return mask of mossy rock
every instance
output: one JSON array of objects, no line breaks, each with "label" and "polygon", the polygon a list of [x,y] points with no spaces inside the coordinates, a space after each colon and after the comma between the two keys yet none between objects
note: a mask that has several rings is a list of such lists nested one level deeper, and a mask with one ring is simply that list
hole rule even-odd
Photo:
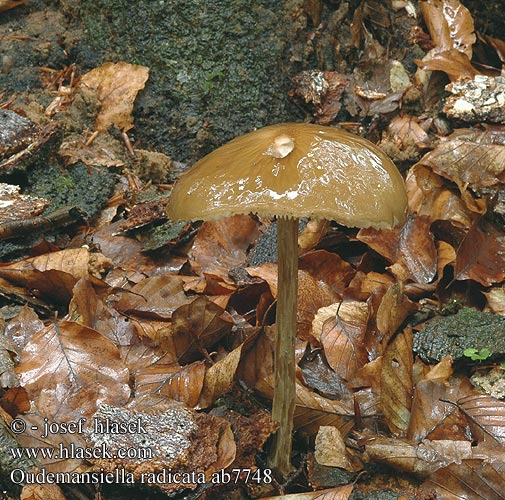
[{"label": "mossy rock", "polygon": [[460,310],[456,314],[444,317],[436,317],[426,322],[424,328],[414,335],[414,351],[425,361],[431,363],[438,363],[445,355],[451,355],[454,360],[471,359],[463,354],[466,349],[473,349],[477,351],[488,350],[492,359],[505,355],[505,317],[497,314],[482,312],[472,308],[465,307]]},{"label": "mossy rock", "polygon": [[81,18],[86,27],[87,39],[80,47],[90,47],[90,51],[81,51],[78,57],[83,67],[96,65],[97,61],[124,61],[150,67],[150,75],[145,91],[137,98],[135,112],[135,131],[141,139],[144,147],[161,149],[176,161],[194,161],[236,136],[271,123],[304,119],[288,97],[290,78],[296,71],[291,68],[287,51],[288,40],[295,30],[288,27],[293,23],[290,17],[296,2],[271,0],[194,0],[190,2],[110,0],[81,0]]}]

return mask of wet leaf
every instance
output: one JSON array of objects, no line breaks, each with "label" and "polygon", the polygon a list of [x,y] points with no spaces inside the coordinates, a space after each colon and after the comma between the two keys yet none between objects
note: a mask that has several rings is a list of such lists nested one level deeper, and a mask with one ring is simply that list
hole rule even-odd
[{"label": "wet leaf", "polygon": [[419,4],[430,35],[436,46],[432,52],[436,53],[451,49],[456,49],[465,54],[470,58],[472,57],[472,47],[476,40],[473,18],[468,9],[458,0],[429,0]]},{"label": "wet leaf", "polygon": [[345,390],[344,384],[341,378],[329,365],[322,349],[318,348],[311,351],[309,343],[303,357],[298,364],[301,370],[303,381],[306,386],[314,390],[322,396],[331,400],[340,400]]},{"label": "wet leaf", "polygon": [[96,130],[101,131],[106,131],[110,125],[114,125],[119,129],[126,132],[133,127],[133,105],[138,92],[144,87],[149,75],[149,68],[122,62],[114,63],[108,62],[84,74],[80,80],[80,85],[94,92],[102,105],[96,120]]},{"label": "wet leaf", "polygon": [[410,419],[407,433],[407,437],[417,442],[428,437],[433,430],[440,426],[443,435],[447,438],[452,437],[446,427],[450,425],[448,417],[454,413],[458,413],[457,408],[453,402],[470,392],[469,384],[462,383],[458,378],[449,385],[439,381],[425,380],[420,381],[416,385],[412,402]]},{"label": "wet leaf", "polygon": [[78,415],[90,416],[103,401],[113,404],[124,404],[128,400],[130,389],[128,384],[129,374],[121,360],[116,346],[96,331],[73,322],[62,321],[52,324],[36,333],[27,344],[21,355],[20,362],[16,370],[22,386],[26,389],[31,399],[36,399],[37,406],[43,415],[59,421],[72,420]]},{"label": "wet leaf", "polygon": [[413,378],[412,369],[413,365],[412,342],[412,334],[411,330],[406,330],[396,336],[386,350],[383,357],[381,376],[381,400],[385,418],[388,426],[391,432],[396,435],[404,435],[408,428],[410,419],[413,390]]},{"label": "wet leaf", "polygon": [[20,353],[33,335],[44,327],[44,323],[39,318],[37,314],[29,306],[24,306],[16,317],[11,320],[6,327],[5,331],[5,335],[14,342]]}]

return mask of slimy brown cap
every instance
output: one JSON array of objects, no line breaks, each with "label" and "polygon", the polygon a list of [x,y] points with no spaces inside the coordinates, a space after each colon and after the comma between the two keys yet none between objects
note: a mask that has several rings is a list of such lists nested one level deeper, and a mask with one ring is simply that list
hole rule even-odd
[{"label": "slimy brown cap", "polygon": [[285,123],[265,127],[236,138],[199,160],[174,186],[168,208],[168,216],[174,220],[208,220],[235,214],[254,213],[271,216],[327,218],[350,227],[392,227],[406,220],[407,198],[403,179],[394,164],[377,146],[363,138],[335,128],[303,123]]}]

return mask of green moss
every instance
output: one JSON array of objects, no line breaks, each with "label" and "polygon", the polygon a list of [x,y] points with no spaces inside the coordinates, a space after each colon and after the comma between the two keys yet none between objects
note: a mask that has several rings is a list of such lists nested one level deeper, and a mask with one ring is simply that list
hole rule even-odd
[{"label": "green moss", "polygon": [[87,29],[89,45],[100,54],[102,60],[124,61],[149,66],[150,76],[146,90],[136,101],[136,130],[141,137],[144,146],[162,148],[165,153],[179,161],[194,160],[234,137],[254,128],[277,122],[298,119],[298,113],[287,96],[290,85],[285,44],[290,9],[286,9],[285,3],[271,0],[194,0],[190,2],[161,1],[95,0],[83,0],[81,15]]},{"label": "green moss", "polygon": [[108,169],[101,167],[88,168],[83,163],[78,163],[64,170],[54,165],[47,166],[42,165],[30,171],[28,181],[31,186],[30,193],[34,196],[38,196],[51,200],[51,205],[44,213],[48,213],[64,206],[75,206],[80,208],[89,218],[96,214],[103,206],[111,194],[117,178]]}]

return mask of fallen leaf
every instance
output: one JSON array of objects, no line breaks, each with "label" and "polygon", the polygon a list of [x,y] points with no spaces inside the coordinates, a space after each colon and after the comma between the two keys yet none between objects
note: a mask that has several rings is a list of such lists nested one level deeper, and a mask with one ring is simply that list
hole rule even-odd
[{"label": "fallen leaf", "polygon": [[96,130],[101,131],[107,130],[110,125],[114,125],[120,130],[126,132],[133,127],[133,105],[138,92],[143,89],[149,75],[149,68],[122,62],[114,63],[108,62],[90,71],[81,77],[79,85],[91,90],[95,93],[101,104],[100,110],[96,120]]},{"label": "fallen leaf", "polygon": [[171,318],[175,310],[184,305],[191,303],[193,299],[184,293],[183,285],[183,281],[181,277],[168,273],[144,279],[130,289],[124,292],[116,305],[117,310],[126,314],[141,317],[152,319],[166,320]]},{"label": "fallen leaf", "polygon": [[342,317],[338,309],[335,313],[323,323],[320,338],[322,344],[329,364],[338,375],[345,380],[349,380],[357,370],[367,362],[368,356],[363,342],[366,331],[368,315],[368,309],[365,315],[362,314],[362,310],[358,309],[359,315],[349,315],[349,310],[343,312]]},{"label": "fallen leaf", "polygon": [[8,10],[23,4],[27,3],[29,0],[0,0],[0,12]]},{"label": "fallen leaf", "polygon": [[[387,345],[392,337],[405,320],[409,314],[415,310],[415,306],[406,296],[404,292],[404,286],[400,283],[396,283],[390,285],[381,299],[376,315],[376,320],[377,328],[381,335],[380,338],[375,340],[375,344],[379,339],[381,347],[381,353],[385,350]],[[371,345],[372,338],[366,342]]]},{"label": "fallen leaf", "polygon": [[16,369],[22,386],[26,389],[31,399],[36,400],[37,407],[43,415],[53,420],[64,421],[73,421],[77,415],[90,417],[102,401],[114,404],[124,404],[128,399],[130,392],[128,371],[121,360],[116,346],[98,332],[73,322],[62,321],[50,325],[36,333],[29,341],[22,352],[20,362]]},{"label": "fallen leaf", "polygon": [[381,376],[381,400],[386,422],[391,432],[396,435],[404,435],[408,429],[411,412],[411,408],[413,391],[413,378],[412,369],[413,365],[412,342],[412,333],[411,329],[407,329],[396,336],[386,350],[383,357]]},{"label": "fallen leaf", "polygon": [[317,462],[322,465],[342,468],[352,472],[354,470],[347,456],[345,443],[340,432],[336,427],[330,426],[321,426],[315,438],[315,448],[314,455]]},{"label": "fallen leaf", "polygon": [[439,220],[448,220],[467,228],[471,226],[477,215],[471,212],[460,196],[446,186],[443,178],[438,175],[430,169],[417,162],[408,172],[405,183],[407,189],[409,204],[409,208],[411,212],[428,218],[432,222]]},{"label": "fallen leaf", "polygon": [[483,292],[487,299],[487,305],[490,311],[497,314],[505,315],[505,286],[498,286],[492,288],[487,292]]},{"label": "fallen leaf", "polygon": [[20,496],[20,500],[67,500],[61,489],[57,484],[44,483],[42,484],[28,484],[24,486],[21,492]]},{"label": "fallen leaf", "polygon": [[[315,435],[321,425],[334,426],[338,428],[344,435],[352,428],[354,415],[350,408],[338,401],[333,401],[318,395],[301,385],[297,383],[296,388],[296,402],[294,420],[294,425],[296,429],[309,435]],[[255,388],[260,394],[271,399],[274,391],[273,382],[273,376],[259,382]]]},{"label": "fallen leaf", "polygon": [[445,467],[449,464],[461,464],[463,460],[472,458],[472,447],[470,441],[436,440],[425,440],[418,444],[396,438],[375,437],[365,444],[365,448],[372,461],[386,464],[402,471],[414,473],[425,477],[439,469]]},{"label": "fallen leaf", "polygon": [[505,474],[501,464],[497,464],[487,463],[481,460],[472,459],[468,460],[463,460],[460,464],[455,463],[440,469],[430,476],[428,480],[421,485],[421,490],[427,492],[435,491],[438,499],[443,500],[470,499],[473,500],[501,500],[505,499]]},{"label": "fallen leaf", "polygon": [[472,56],[472,47],[476,40],[476,36],[474,32],[474,24],[472,16],[468,9],[457,0],[428,0],[420,4],[421,11],[430,35],[436,46],[428,55],[445,51],[451,49],[455,49],[467,55],[470,60]]},{"label": "fallen leaf", "polygon": [[239,363],[243,355],[243,351],[247,350],[254,338],[254,334],[242,344],[217,362],[208,369],[205,375],[202,391],[199,402],[199,408],[207,408],[218,398],[230,390],[234,382]]},{"label": "fallen leaf", "polygon": [[502,251],[505,243],[505,236],[502,230],[495,225],[481,218],[471,227],[457,251],[454,273],[455,280],[460,280],[471,279],[485,286],[489,286],[495,283],[502,282],[505,278],[505,253]]},{"label": "fallen leaf", "polygon": [[226,282],[233,283],[229,275],[231,269],[243,265],[247,258],[247,252],[252,245],[260,235],[259,223],[247,215],[235,215],[231,217],[222,218],[216,221],[207,221],[203,223],[199,230],[189,254],[192,266],[198,274],[211,274]]},{"label": "fallen leaf", "polygon": [[426,56],[423,60],[418,62],[419,66],[424,70],[433,71],[441,71],[446,73],[452,82],[462,79],[470,79],[481,74],[479,71],[472,66],[469,56],[457,49],[450,49],[444,51],[435,53],[430,56]]},{"label": "fallen leaf", "polygon": [[172,324],[165,329],[158,332],[157,340],[160,346],[167,352],[175,351],[180,364],[186,364],[196,360],[203,355],[208,357],[208,350],[222,338],[230,332],[234,323],[231,317],[226,311],[203,296],[199,296],[190,303],[177,307],[172,316]]},{"label": "fallen leaf", "polygon": [[473,394],[457,400],[457,405],[465,414],[469,419],[472,432],[476,439],[480,442],[484,441],[489,444],[496,446],[505,446],[505,402],[496,399],[491,396],[482,394]]},{"label": "fallen leaf", "polygon": [[179,364],[163,358],[158,358],[139,368],[135,375],[135,388],[137,396],[142,396],[148,394],[158,394],[183,403],[190,407],[196,407],[200,398],[204,384],[205,374],[207,370],[204,361],[196,361],[192,363],[181,367]]},{"label": "fallen leaf", "polygon": [[[336,302],[339,297],[337,293],[324,282],[316,279],[307,272],[302,270],[298,270],[297,318],[297,335],[300,339],[305,340],[309,339],[312,326],[312,321],[315,315],[320,308]],[[268,284],[271,292],[275,299],[277,295],[277,266],[272,263],[268,263],[261,266],[246,268],[247,272],[252,276],[264,279]]]},{"label": "fallen leaf", "polygon": [[438,174],[456,183],[462,192],[468,187],[476,188],[496,185],[505,181],[505,150],[504,141],[505,127],[500,126],[481,129],[457,129],[449,136],[443,139],[437,147],[422,158],[418,163],[429,167]]},{"label": "fallen leaf", "polygon": [[306,493],[302,493],[290,494],[272,497],[264,497],[259,500],[273,500],[277,499],[294,500],[348,500],[354,488],[354,484],[350,484],[329,489]]},{"label": "fallen leaf", "polygon": [[7,337],[12,340],[19,350],[21,352],[32,336],[44,327],[44,323],[39,318],[35,311],[28,306],[24,306],[21,310],[7,325],[4,332]]}]

